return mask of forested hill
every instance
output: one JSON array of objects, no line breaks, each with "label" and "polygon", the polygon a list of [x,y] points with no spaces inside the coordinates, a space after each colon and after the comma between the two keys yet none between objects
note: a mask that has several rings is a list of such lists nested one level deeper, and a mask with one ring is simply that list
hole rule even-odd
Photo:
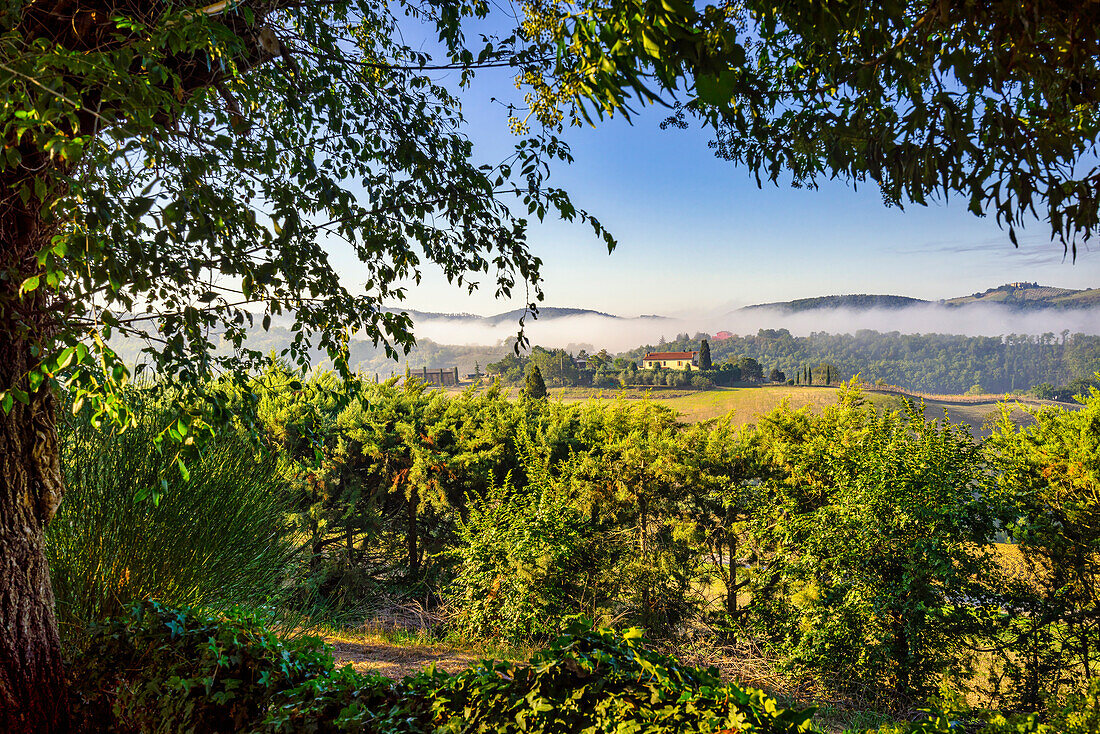
[{"label": "forested hill", "polygon": [[778,309],[789,312],[797,312],[820,309],[852,308],[862,310],[875,308],[890,309],[898,309],[912,306],[929,304],[930,302],[919,299],[902,296],[886,295],[854,294],[856,295],[845,295],[823,296],[793,300],[793,301],[759,304],[746,307],[742,311],[767,308]]},{"label": "forested hill", "polygon": [[822,296],[747,306],[739,310],[772,309],[792,313],[816,310],[848,308],[855,310],[886,309],[899,309],[912,306],[941,305],[951,307],[965,307],[977,304],[993,304],[1018,310],[1100,308],[1100,288],[1080,290],[1045,286],[1032,282],[1018,282],[1003,285],[972,294],[939,301],[930,301],[904,296],[863,294]]},{"label": "forested hill", "polygon": [[[414,324],[430,321],[447,321],[469,323],[480,323],[493,325],[504,323],[518,323],[524,316],[528,322],[535,319],[534,315],[523,309],[515,309],[505,312],[487,316],[463,312],[453,313],[425,312],[411,309],[387,308],[386,310],[393,313],[407,313],[412,319]],[[589,309],[553,307],[546,306],[539,309],[537,319],[546,320],[577,316],[593,316],[611,319],[622,318],[614,315]]]},{"label": "forested hill", "polygon": [[[959,335],[882,333],[863,330],[854,335],[817,333],[804,337],[794,337],[785,329],[761,329],[755,335],[708,341],[714,364],[746,357],[758,360],[766,373],[775,366],[792,378],[802,367],[829,364],[837,380],[859,373],[868,381],[881,381],[916,391],[934,393],[961,393],[980,385],[983,392],[1004,392],[1026,390],[1038,384],[1066,385],[1100,370],[1100,336],[1077,334],[1010,335],[1003,337],[971,337]],[[694,338],[643,346],[624,354],[638,361],[647,351],[699,349],[700,334]]]}]

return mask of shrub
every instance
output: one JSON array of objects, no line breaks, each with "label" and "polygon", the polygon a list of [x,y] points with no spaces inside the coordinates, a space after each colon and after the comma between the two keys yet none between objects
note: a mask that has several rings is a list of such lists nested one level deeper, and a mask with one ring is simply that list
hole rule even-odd
[{"label": "shrub", "polygon": [[658,733],[742,731],[775,734],[811,731],[812,710],[784,710],[762,692],[722,684],[715,671],[692,668],[647,649],[637,629],[619,634],[578,624],[525,664],[486,660],[452,677],[430,669],[397,682],[375,675],[362,676],[347,668],[336,672],[328,653],[314,640],[285,643],[249,619],[216,620],[154,604],[134,605],[125,617],[95,626],[88,652],[72,669],[74,702],[80,724],[89,730],[120,732],[253,732],[257,734],[361,732],[384,734],[483,732],[546,734],[640,731]]},{"label": "shrub", "polygon": [[[286,507],[281,496],[273,460],[259,456],[245,440],[229,432],[208,444],[198,457],[188,462],[190,477],[186,482],[168,452],[159,453],[153,443],[160,415],[150,409],[137,425],[122,433],[100,430],[79,420],[62,432],[62,463],[68,493],[47,533],[47,549],[61,630],[72,640],[90,622],[116,614],[132,601],[154,598],[174,606],[210,606],[259,605],[278,593],[291,565],[294,550],[285,530]],[[135,492],[156,487],[163,495],[135,502]]]},{"label": "shrub", "polygon": [[811,732],[812,710],[786,710],[761,691],[722,684],[715,669],[699,670],[647,649],[637,628],[619,634],[606,630],[592,630],[579,623],[526,664],[485,661],[445,681],[432,703],[437,721],[447,722],[437,731],[559,734],[640,731],[659,733],[744,731],[749,732]]},{"label": "shrub", "polygon": [[123,616],[91,625],[86,651],[70,665],[73,706],[80,730],[122,732],[175,731],[230,732],[251,728],[266,710],[272,695],[333,674],[333,660],[316,639],[283,642],[253,619],[242,617],[229,621],[205,617],[188,610],[176,611],[155,602],[132,605]]},{"label": "shrub", "polygon": [[[765,484],[776,499],[767,512],[756,512],[753,521],[756,542],[774,559],[754,571],[752,622],[786,652],[790,668],[812,674],[830,688],[898,703],[922,700],[935,691],[945,671],[964,676],[974,654],[962,641],[986,636],[998,571],[988,545],[996,530],[993,504],[981,490],[987,467],[966,426],[926,420],[920,406],[909,405],[904,413],[879,412],[863,404],[857,390],[844,392],[841,404],[812,417],[782,408],[761,421],[757,440],[769,446],[767,460],[783,479]],[[808,482],[787,479],[810,476]]]},{"label": "shrub", "polygon": [[1005,714],[994,711],[971,711],[962,696],[937,702],[924,719],[903,724],[882,726],[875,734],[953,734],[960,731],[975,732],[979,734],[1093,734],[1100,730],[1100,678],[1094,678],[1088,686],[1087,691],[1068,695],[1064,701],[1051,700],[1046,703],[1046,717],[1035,713]]},{"label": "shrub", "polygon": [[698,389],[709,389],[713,386],[713,382],[707,377],[700,375],[691,376],[691,387]]},{"label": "shrub", "polygon": [[457,610],[457,624],[464,633],[473,637],[526,641],[546,638],[560,632],[560,620],[580,613],[595,614],[606,594],[602,583],[608,556],[606,546],[598,548],[602,536],[593,531],[589,519],[578,511],[563,484],[550,475],[546,464],[529,445],[521,448],[528,485],[514,488],[509,478],[502,486],[492,486],[481,498],[468,498],[468,518],[458,526],[458,542],[453,554],[458,559],[458,572],[450,591],[450,600]]},{"label": "shrub", "polygon": [[610,388],[619,386],[620,382],[617,377],[605,372],[601,371],[596,374],[593,384],[595,387],[602,388]]}]

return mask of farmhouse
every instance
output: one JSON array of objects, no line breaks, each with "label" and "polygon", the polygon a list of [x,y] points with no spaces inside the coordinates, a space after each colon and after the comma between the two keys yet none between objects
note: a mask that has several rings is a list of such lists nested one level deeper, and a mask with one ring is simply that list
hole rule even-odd
[{"label": "farmhouse", "polygon": [[689,351],[687,352],[659,352],[647,353],[642,361],[643,368],[652,368],[657,367],[690,370],[698,365],[697,360],[698,351]]}]

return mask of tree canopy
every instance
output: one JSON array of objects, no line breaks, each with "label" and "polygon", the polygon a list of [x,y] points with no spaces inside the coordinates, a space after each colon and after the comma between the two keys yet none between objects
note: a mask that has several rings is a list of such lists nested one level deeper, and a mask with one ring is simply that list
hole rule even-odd
[{"label": "tree canopy", "polygon": [[[188,2],[125,3],[110,10],[88,1],[48,11],[45,3],[10,0],[1,11],[0,75],[8,91],[3,108],[5,154],[0,166],[7,215],[37,220],[36,237],[3,253],[7,284],[0,295],[0,311],[17,338],[31,340],[47,358],[27,387],[0,385],[7,408],[63,367],[88,361],[83,343],[99,344],[119,334],[142,339],[157,370],[192,383],[219,367],[262,360],[244,341],[246,327],[291,316],[297,332],[288,356],[306,365],[318,347],[338,363],[355,333],[397,347],[412,343],[409,317],[385,309],[432,263],[455,283],[473,289],[484,279],[503,297],[522,287],[533,306],[541,297],[538,259],[526,245],[527,220],[507,206],[502,196],[521,198],[520,210],[542,219],[553,208],[567,219],[582,217],[563,192],[546,186],[547,165],[570,155],[562,141],[543,133],[518,138],[513,156],[495,165],[481,165],[463,131],[459,99],[431,76],[438,71],[494,63],[501,53],[486,45],[476,60],[464,44],[458,18],[487,12],[482,3],[387,6],[356,0],[314,6],[265,0],[198,5]],[[446,57],[439,63],[400,41],[399,18],[403,12],[434,24]],[[338,250],[350,250],[361,263],[362,290],[342,280],[332,262]],[[232,357],[212,355],[223,340],[235,348]]]},{"label": "tree canopy", "polygon": [[661,102],[675,106],[667,123],[684,127],[694,117],[715,129],[715,154],[748,168],[759,182],[788,180],[795,186],[815,186],[823,177],[877,184],[887,205],[922,204],[959,195],[976,215],[993,214],[1016,242],[1015,228],[1038,216],[1075,257],[1078,244],[1096,232],[1100,203],[1096,143],[1100,128],[1100,5],[1045,0],[980,2],[970,0],[853,2],[849,0],[749,0],[702,7],[680,0],[615,0],[600,4],[534,0],[527,28],[549,48],[558,48],[552,74],[533,83],[540,114],[582,120],[617,112],[632,113],[631,101]]}]

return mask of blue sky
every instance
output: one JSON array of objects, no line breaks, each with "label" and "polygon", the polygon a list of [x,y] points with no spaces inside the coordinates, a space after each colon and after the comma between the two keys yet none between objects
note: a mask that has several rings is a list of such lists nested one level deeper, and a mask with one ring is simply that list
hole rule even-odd
[{"label": "blue sky", "polygon": [[[1100,253],[1080,246],[1076,264],[1064,258],[1061,244],[1051,243],[1044,223],[1036,222],[1020,233],[1018,251],[991,218],[978,218],[966,211],[964,201],[901,210],[886,208],[873,184],[856,190],[840,182],[824,182],[817,191],[768,185],[759,190],[748,171],[713,157],[706,129],[660,130],[664,108],[648,108],[630,123],[618,118],[593,127],[566,129],[562,135],[571,145],[576,162],[556,169],[550,182],[569,191],[576,205],[596,215],[619,239],[619,247],[611,256],[586,226],[552,221],[533,223],[529,237],[534,249],[544,260],[545,305],[589,308],[622,315],[654,313],[665,315],[716,314],[747,304],[842,293],[889,293],[929,299],[952,298],[1020,279],[1069,288],[1100,287]],[[503,159],[514,143],[502,106],[490,98],[520,99],[507,70],[484,72],[464,97],[464,110],[477,154],[487,163]],[[491,290],[469,296],[428,268],[421,286],[410,287],[404,307],[427,311],[495,313],[523,304],[522,294],[513,302],[494,301]]]}]

